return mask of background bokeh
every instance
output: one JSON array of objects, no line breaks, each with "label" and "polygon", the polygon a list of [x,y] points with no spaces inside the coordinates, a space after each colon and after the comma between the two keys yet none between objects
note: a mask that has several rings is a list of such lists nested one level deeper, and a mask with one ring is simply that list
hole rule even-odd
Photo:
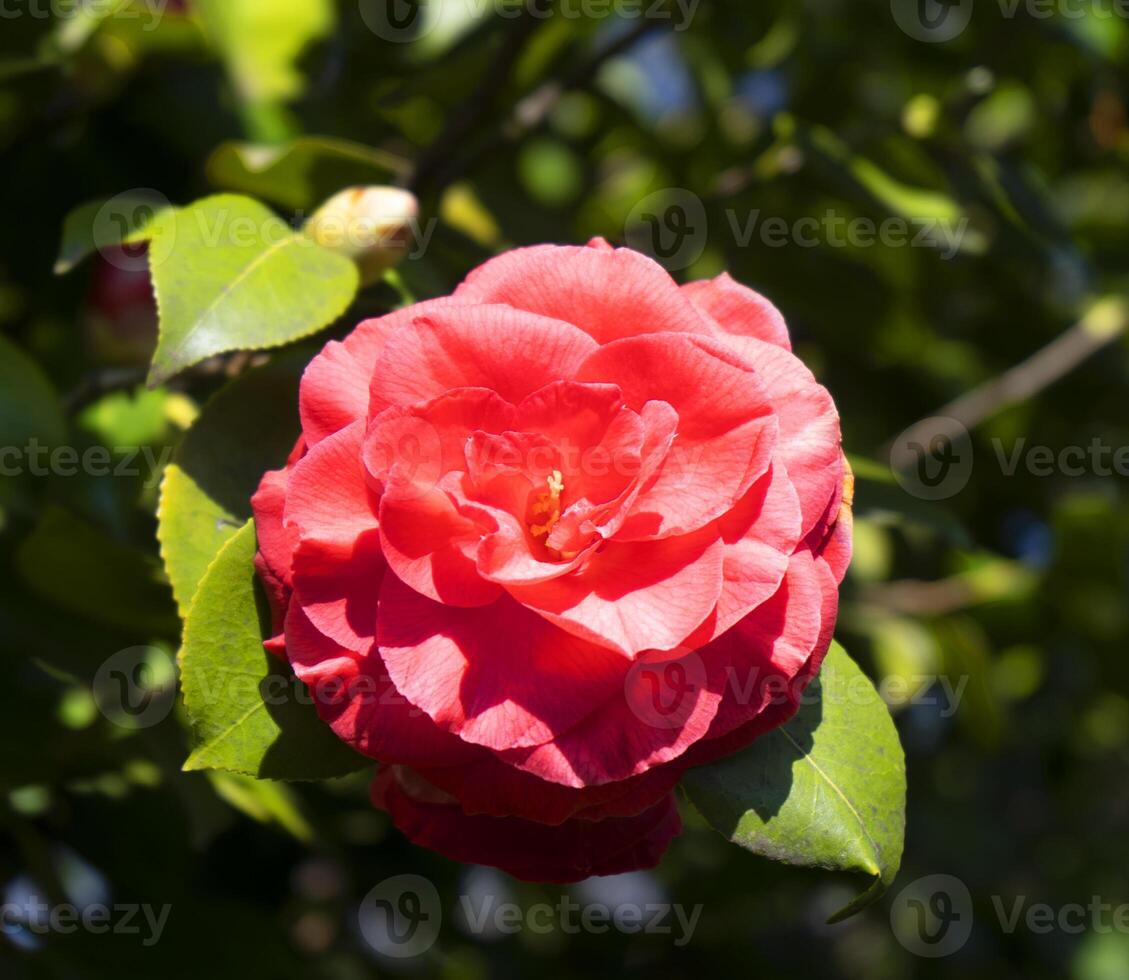
[{"label": "background bokeh", "polygon": [[[5,978],[216,977],[595,977],[1058,978],[1116,980],[1129,976],[1129,915],[1087,914],[1081,929],[1004,927],[1015,906],[1129,902],[1129,450],[1125,339],[1129,246],[1129,13],[1108,0],[966,1],[947,11],[932,0],[705,0],[681,7],[626,0],[564,0],[521,8],[479,0],[440,0],[390,11],[384,0],[133,0],[89,5],[6,0],[0,18],[0,447],[108,447],[121,473],[72,475],[59,459],[0,479],[0,898],[172,906],[160,941],[147,947],[137,935],[0,934],[0,972]],[[180,204],[223,188],[259,196],[293,218],[349,183],[409,183],[419,196],[426,241],[400,266],[402,288],[422,298],[448,292],[473,265],[506,246],[604,237],[654,251],[680,280],[729,272],[770,296],[787,317],[798,351],[835,396],[857,478],[856,558],[846,584],[838,638],[889,695],[908,758],[907,842],[901,876],[882,903],[835,927],[823,924],[853,886],[824,874],[775,866],[727,844],[686,807],[687,828],[656,872],[587,882],[568,891],[583,902],[703,905],[690,942],[666,935],[477,932],[459,921],[459,896],[491,894],[527,907],[564,892],[457,865],[408,845],[367,802],[364,776],[311,787],[180,771],[188,745],[179,708],[160,724],[123,728],[100,711],[95,680],[118,651],[149,646],[148,685],[170,691],[180,623],[160,570],[155,533],[158,467],[206,400],[246,359],[216,361],[152,392],[140,385],[155,329],[147,280],[100,255],[63,277],[53,272],[64,216],[87,200],[149,188]],[[395,961],[370,949],[357,923],[361,898],[386,877],[410,872],[434,882],[444,906],[440,939],[424,957]],[[902,887],[940,873],[966,885],[975,922],[967,942],[938,959],[916,955]],[[950,447],[960,461],[940,490],[889,463],[907,426],[936,414],[963,420],[972,434]],[[400,300],[386,285],[366,291],[330,336]],[[246,142],[287,147],[280,165],[259,167]],[[939,13],[941,29],[919,29],[921,12]]]}]

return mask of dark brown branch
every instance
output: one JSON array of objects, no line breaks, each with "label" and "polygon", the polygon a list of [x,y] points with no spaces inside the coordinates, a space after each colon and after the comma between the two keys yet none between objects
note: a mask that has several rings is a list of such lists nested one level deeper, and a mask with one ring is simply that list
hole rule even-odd
[{"label": "dark brown branch", "polygon": [[515,21],[498,54],[477,86],[463,104],[452,112],[444,129],[422,154],[406,187],[418,195],[458,149],[492,107],[499,93],[505,85],[528,40],[545,19],[551,0],[529,0],[521,17]]},{"label": "dark brown branch", "polygon": [[896,445],[891,444],[886,448],[893,451],[892,464],[899,470],[916,465],[916,457],[906,448],[912,443],[927,444],[937,436],[952,441],[1003,409],[1036,395],[1063,377],[1098,351],[1122,335],[1129,326],[1129,304],[1119,298],[1108,298],[1096,303],[1080,321],[1020,363],[940,408],[931,416],[922,420],[900,437]]},{"label": "dark brown branch", "polygon": [[559,79],[545,83],[520,101],[499,129],[493,136],[437,174],[430,189],[438,193],[476,167],[480,161],[505,144],[519,141],[542,126],[564,94],[586,86],[609,60],[626,52],[646,35],[663,25],[661,21],[644,18],[629,31]]}]

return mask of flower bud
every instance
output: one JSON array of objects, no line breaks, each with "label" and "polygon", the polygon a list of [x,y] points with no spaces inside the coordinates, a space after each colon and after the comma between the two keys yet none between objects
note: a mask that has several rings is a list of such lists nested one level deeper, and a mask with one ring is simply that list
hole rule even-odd
[{"label": "flower bud", "polygon": [[352,259],[360,269],[363,286],[377,281],[406,254],[413,234],[413,226],[418,213],[418,202],[412,193],[398,188],[383,186],[349,188],[331,197],[312,215],[303,228],[304,233],[320,245]]}]

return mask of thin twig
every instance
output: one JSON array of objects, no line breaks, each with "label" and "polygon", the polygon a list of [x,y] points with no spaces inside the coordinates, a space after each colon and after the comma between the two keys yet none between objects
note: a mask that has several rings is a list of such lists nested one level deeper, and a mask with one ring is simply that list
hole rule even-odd
[{"label": "thin twig", "polygon": [[630,30],[559,79],[545,83],[521,100],[507,119],[492,137],[437,174],[432,188],[438,193],[475,168],[480,161],[502,146],[519,141],[543,125],[564,94],[586,86],[608,61],[626,52],[645,36],[662,25],[660,21],[644,18]]},{"label": "thin twig", "polygon": [[1110,297],[1097,302],[1081,320],[1017,365],[936,410],[931,416],[921,420],[888,446],[892,466],[898,470],[917,465],[917,455],[908,449],[911,444],[926,445],[938,438],[952,442],[964,436],[966,432],[1005,408],[1031,398],[1059,380],[1098,351],[1125,333],[1129,325],[1129,303],[1119,297]]},{"label": "thin twig", "polygon": [[464,103],[451,113],[444,129],[422,154],[407,185],[408,189],[418,195],[431,179],[448,161],[491,108],[510,76],[530,37],[544,21],[551,0],[529,0],[521,17],[515,20],[498,56],[492,61],[484,76]]}]

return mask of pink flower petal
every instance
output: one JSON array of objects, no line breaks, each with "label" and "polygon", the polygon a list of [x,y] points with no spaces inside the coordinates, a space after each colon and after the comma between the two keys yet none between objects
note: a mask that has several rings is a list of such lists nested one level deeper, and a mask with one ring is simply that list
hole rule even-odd
[{"label": "pink flower petal", "polygon": [[702,659],[694,650],[682,650],[670,653],[649,652],[636,659],[619,692],[604,702],[579,724],[541,746],[501,753],[507,762],[546,781],[574,787],[595,786],[619,782],[677,760],[705,735],[719,707],[723,692],[710,688]]},{"label": "pink flower petal", "polygon": [[784,349],[750,337],[730,337],[725,341],[754,367],[770,398],[780,424],[780,435],[775,458],[785,466],[798,492],[803,510],[803,529],[805,534],[818,524],[833,497],[841,492],[844,473],[839,418],[832,398],[800,360]]},{"label": "pink flower petal", "polygon": [[389,812],[396,827],[412,841],[455,860],[491,865],[524,880],[563,883],[581,880],[593,875],[607,875],[654,866],[682,827],[673,795],[635,816],[592,821],[577,817],[555,826],[509,817],[467,816],[458,805],[414,796],[404,784],[412,781],[387,768],[378,775],[372,790],[375,805]]},{"label": "pink flower petal", "polygon": [[457,507],[450,495],[439,487],[405,498],[386,493],[381,502],[381,539],[387,561],[397,576],[414,590],[438,602],[461,607],[481,606],[494,602],[502,593],[502,588],[479,575],[473,555],[483,534],[497,525],[486,527]]},{"label": "pink flower petal", "polygon": [[371,381],[369,410],[372,415],[391,405],[408,405],[433,399],[455,388],[489,388],[502,398],[515,404],[536,390],[552,382],[573,377],[583,360],[597,347],[593,339],[567,322],[499,305],[453,305],[419,316],[389,337],[375,367]]},{"label": "pink flower petal", "polygon": [[651,542],[607,542],[576,573],[533,585],[508,587],[512,596],[562,629],[596,643],[603,643],[631,657],[647,649],[669,650],[679,645],[712,613],[722,592],[724,551],[715,531],[708,529],[693,535],[666,538]]},{"label": "pink flower petal", "polygon": [[319,715],[341,739],[365,755],[385,761],[432,767],[463,764],[479,758],[477,751],[456,737],[440,729],[421,711],[405,699],[392,684],[375,645],[362,654],[343,648],[316,629],[297,604],[292,604],[286,623],[287,651],[296,675],[306,684]]},{"label": "pink flower petal", "polygon": [[727,272],[714,279],[692,282],[682,287],[682,292],[697,309],[716,324],[720,332],[751,337],[791,350],[791,345],[787,326],[779,310],[765,297],[732,279]]},{"label": "pink flower petal", "polygon": [[578,373],[580,380],[618,384],[629,407],[641,412],[645,404],[656,400],[670,404],[678,415],[678,433],[656,477],[635,500],[630,517],[616,536],[622,539],[654,538],[689,532],[703,526],[729,510],[768,468],[776,440],[776,425],[768,395],[751,367],[719,343],[683,335],[662,334],[634,337],[609,343],[591,355]]},{"label": "pink flower petal", "polygon": [[466,741],[498,750],[540,744],[577,723],[620,687],[628,665],[620,655],[567,634],[505,596],[489,606],[459,608],[434,602],[409,588],[392,574],[384,576],[377,617],[377,642],[393,683],[401,693],[430,716],[441,728],[459,735]]},{"label": "pink flower petal", "polygon": [[454,294],[458,301],[480,303],[503,303],[515,308],[573,323],[603,344],[619,338],[658,332],[710,333],[709,326],[663,268],[648,257],[629,249],[543,245],[509,251],[474,270]]},{"label": "pink flower petal", "polygon": [[369,391],[375,365],[388,337],[398,329],[410,325],[416,317],[444,308],[457,302],[452,298],[442,298],[417,304],[384,316],[363,321],[342,342],[332,341],[311,361],[303,375],[300,390],[300,415],[305,436],[311,445],[316,443],[360,418],[367,417],[369,401]]},{"label": "pink flower petal", "polygon": [[422,778],[457,800],[466,814],[523,818],[546,824],[557,825],[574,816],[581,815],[588,820],[633,816],[652,806],[673,790],[680,778],[681,770],[675,766],[659,767],[627,780],[579,789],[545,781],[513,767],[484,750],[482,760],[468,765],[415,769]]},{"label": "pink flower petal", "polygon": [[359,536],[377,527],[376,498],[366,484],[361,457],[365,423],[359,419],[318,443],[295,466],[289,482],[284,519],[286,527],[293,529],[301,540],[308,539],[350,548]]}]

